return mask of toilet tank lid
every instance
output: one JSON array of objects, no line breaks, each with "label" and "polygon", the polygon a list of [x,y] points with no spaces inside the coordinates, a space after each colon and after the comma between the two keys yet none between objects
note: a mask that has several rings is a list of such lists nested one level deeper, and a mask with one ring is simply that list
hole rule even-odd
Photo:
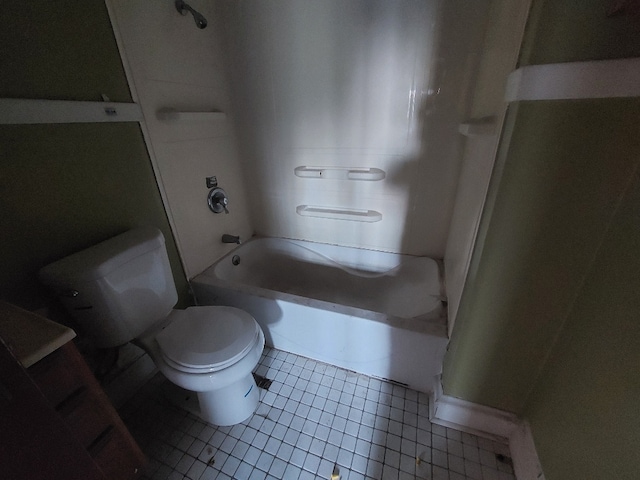
[{"label": "toilet tank lid", "polygon": [[64,258],[46,266],[40,270],[39,277],[45,284],[52,285],[73,281],[98,279],[107,275],[120,266],[143,254],[163,247],[165,243],[164,238],[160,230],[154,227],[138,227]]}]

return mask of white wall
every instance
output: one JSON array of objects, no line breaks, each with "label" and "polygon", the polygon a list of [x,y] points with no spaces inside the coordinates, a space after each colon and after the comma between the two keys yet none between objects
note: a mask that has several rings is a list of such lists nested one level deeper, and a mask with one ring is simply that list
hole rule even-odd
[{"label": "white wall", "polygon": [[[129,68],[129,81],[135,91],[144,114],[150,152],[159,176],[159,185],[167,202],[167,209],[188,279],[201,272],[233,246],[221,244],[220,238],[223,233],[238,235],[246,239],[252,232],[234,133],[229,91],[218,39],[220,17],[215,10],[215,3],[203,0],[191,0],[190,4],[208,19],[210,25],[204,30],[197,29],[191,15],[183,17],[176,11],[173,0],[107,0],[113,24]],[[165,108],[190,111],[223,111],[229,115],[226,121],[165,122],[158,119],[157,111]],[[228,193],[230,214],[215,214],[208,210],[205,177],[216,175],[220,185]]]},{"label": "white wall", "polygon": [[[467,110],[466,93],[476,61],[469,46],[482,37],[488,1],[476,2],[459,10],[455,28],[443,23],[439,1],[335,0],[229,0],[224,3],[224,37],[245,172],[250,191],[255,230],[262,234],[438,257],[443,257],[459,173],[462,140],[456,129]],[[386,179],[374,182],[299,178],[294,175],[295,166],[375,167],[386,171]],[[379,211],[383,219],[375,223],[304,217],[296,214],[296,206],[305,204]]]},{"label": "white wall", "polygon": [[[474,149],[492,155],[491,139],[466,139],[457,132],[459,123],[494,111],[495,95],[477,104],[489,90],[478,87],[473,106],[469,102],[475,86],[475,72],[484,46],[495,61],[501,57],[501,37],[482,42],[491,2],[491,19],[509,23],[509,18],[496,17],[501,0],[473,2],[354,0],[249,0],[191,1],[210,20],[206,30],[197,30],[191,17],[180,17],[170,1],[107,0],[145,116],[153,155],[188,277],[196,275],[232,247],[219,242],[222,233],[240,234],[244,239],[253,233],[294,238],[437,257],[446,256],[447,279],[454,315],[463,287],[485,191],[492,162],[475,156]],[[386,171],[386,179],[376,182],[306,179],[294,176],[296,166],[376,167]],[[295,207],[302,204],[371,209],[383,213],[381,222],[369,223],[301,217]],[[195,111],[220,110],[228,113],[228,121],[168,124],[157,119],[157,110],[168,107]],[[217,175],[230,197],[230,215],[214,215],[206,208],[205,176]],[[492,72],[484,63],[480,84],[490,86]],[[463,152],[467,159],[460,178]],[[237,126],[238,143],[232,126]]]}]

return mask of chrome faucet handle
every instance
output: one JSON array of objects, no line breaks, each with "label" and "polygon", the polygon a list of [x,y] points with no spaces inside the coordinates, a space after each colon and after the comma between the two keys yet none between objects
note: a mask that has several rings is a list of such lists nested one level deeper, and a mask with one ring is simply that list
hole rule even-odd
[{"label": "chrome faucet handle", "polygon": [[227,208],[228,203],[228,199],[225,191],[221,188],[218,187],[210,189],[208,196],[207,201],[210,210],[216,213],[221,213],[223,210],[227,215],[229,212]]}]

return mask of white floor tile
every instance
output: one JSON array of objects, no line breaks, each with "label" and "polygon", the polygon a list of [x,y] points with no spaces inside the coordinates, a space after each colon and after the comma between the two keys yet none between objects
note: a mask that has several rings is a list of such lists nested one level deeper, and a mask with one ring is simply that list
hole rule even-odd
[{"label": "white floor tile", "polygon": [[272,380],[270,391],[261,391],[261,401],[256,414],[241,424],[230,427],[215,427],[172,405],[161,396],[160,387],[167,381],[160,375],[155,376],[120,410],[124,420],[151,460],[141,479],[177,480],[280,480],[284,479],[307,480],[329,478],[334,468],[338,468],[343,480],[415,479],[448,480],[515,480],[507,446],[462,432],[432,424],[428,421],[428,397],[423,393],[377,379],[371,378],[289,353],[267,348],[256,371]]}]

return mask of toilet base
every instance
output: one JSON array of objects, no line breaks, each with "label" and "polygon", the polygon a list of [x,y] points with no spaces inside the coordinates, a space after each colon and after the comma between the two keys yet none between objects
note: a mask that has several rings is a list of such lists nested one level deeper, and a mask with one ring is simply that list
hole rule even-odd
[{"label": "toilet base", "polygon": [[170,403],[179,408],[195,415],[199,417],[200,411],[199,403],[196,392],[187,390],[169,381],[164,381],[160,388],[162,394]]},{"label": "toilet base", "polygon": [[206,392],[197,392],[200,409],[199,416],[207,422],[219,426],[230,426],[240,423],[248,418],[256,411],[259,401],[259,390],[255,382],[253,375],[250,373],[238,381],[224,388],[218,390]]}]

